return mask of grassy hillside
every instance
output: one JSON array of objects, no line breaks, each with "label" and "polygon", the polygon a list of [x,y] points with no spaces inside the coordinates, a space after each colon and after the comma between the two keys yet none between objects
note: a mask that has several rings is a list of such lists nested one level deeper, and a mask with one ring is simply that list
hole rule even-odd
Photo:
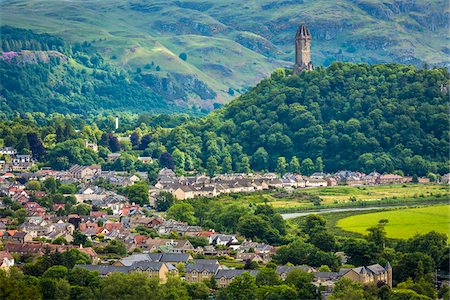
[{"label": "grassy hillside", "polygon": [[[335,60],[362,62],[400,62],[421,65],[425,62],[431,64],[448,65],[448,6],[444,0],[423,1],[381,0],[294,0],[275,1],[271,0],[254,1],[220,0],[183,1],[167,0],[146,1],[138,0],[123,1],[79,0],[54,2],[49,0],[23,0],[7,1],[0,1],[1,23],[28,28],[61,36],[71,42],[88,42],[108,60],[133,72],[140,68],[142,72],[154,75],[147,83],[165,97],[175,101],[184,106],[195,104],[212,109],[214,103],[222,103],[253,85],[279,66],[290,65],[293,59],[293,36],[300,21],[307,21],[313,35],[313,58],[316,65],[327,64]],[[178,58],[181,53],[187,53],[187,60]]]}]

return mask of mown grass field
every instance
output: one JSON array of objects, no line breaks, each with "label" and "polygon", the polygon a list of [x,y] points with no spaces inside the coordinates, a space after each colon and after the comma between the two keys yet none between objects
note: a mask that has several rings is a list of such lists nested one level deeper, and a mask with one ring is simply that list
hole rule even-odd
[{"label": "mown grass field", "polygon": [[[281,212],[292,212],[315,208],[315,209],[346,206],[374,205],[397,204],[406,204],[414,201],[414,205],[423,204],[437,200],[443,202],[450,197],[449,186],[434,184],[408,184],[406,185],[391,185],[354,187],[344,186],[311,188],[295,190],[290,192],[282,191],[271,191],[246,194],[228,195],[219,196],[218,200],[229,204],[234,203],[241,205],[268,203]],[[315,195],[322,199],[320,206],[314,206],[311,200]]]},{"label": "mown grass field", "polygon": [[388,238],[406,239],[418,234],[423,234],[434,230],[445,234],[450,235],[450,205],[438,205],[434,206],[415,208],[399,209],[381,212],[360,214],[344,218],[337,221],[336,226],[347,231],[363,234],[367,234],[367,228],[376,225],[380,220],[385,219],[389,221],[385,227]]}]

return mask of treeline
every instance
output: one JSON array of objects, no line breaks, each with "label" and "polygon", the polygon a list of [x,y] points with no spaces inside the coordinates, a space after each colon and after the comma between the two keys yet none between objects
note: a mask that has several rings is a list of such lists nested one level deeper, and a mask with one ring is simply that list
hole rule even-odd
[{"label": "treeline", "polygon": [[12,116],[16,113],[31,112],[41,112],[48,113],[57,112],[66,114],[71,113],[86,114],[100,110],[122,110],[138,112],[146,111],[170,113],[183,110],[175,106],[170,106],[158,95],[151,90],[140,85],[133,77],[105,62],[100,54],[94,51],[86,44],[67,45],[59,38],[46,34],[36,34],[29,30],[20,29],[2,25],[0,29],[2,36],[2,51],[41,50],[54,50],[59,52],[29,52],[4,54],[0,62],[0,111],[7,116]]},{"label": "treeline", "polygon": [[449,172],[448,154],[450,150],[449,142],[448,95],[445,88],[450,78],[447,69],[419,70],[412,66],[392,64],[388,65],[376,65],[341,63],[334,63],[329,67],[290,76],[287,71],[279,69],[249,92],[204,118],[191,121],[170,131],[154,131],[150,133],[150,142],[143,146],[153,151],[162,143],[174,157],[175,169],[181,172],[195,170],[205,170],[210,174],[232,172],[246,172],[250,170],[265,170],[319,171],[323,168],[327,171],[346,169],[385,172],[401,170],[406,174],[426,175],[430,172],[443,174]]},{"label": "treeline", "polygon": [[43,51],[52,50],[61,50],[65,45],[64,41],[60,38],[49,34],[37,34],[30,30],[22,29],[5,25],[0,27],[1,42],[0,49],[3,52],[15,51],[28,50]]}]

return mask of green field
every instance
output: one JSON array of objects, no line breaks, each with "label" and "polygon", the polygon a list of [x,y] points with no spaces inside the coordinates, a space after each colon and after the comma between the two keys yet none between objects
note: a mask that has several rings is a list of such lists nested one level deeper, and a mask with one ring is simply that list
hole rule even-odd
[{"label": "green field", "polygon": [[362,234],[367,234],[367,228],[377,224],[380,220],[385,219],[390,220],[385,228],[388,237],[402,239],[410,238],[416,234],[423,234],[434,230],[449,235],[450,233],[450,205],[433,206],[417,208],[401,209],[389,211],[363,214],[359,214],[341,219],[337,222],[337,226],[345,230]]},{"label": "green field", "polygon": [[[243,193],[234,195],[223,195],[218,197],[217,200],[228,204],[234,204],[243,205],[268,203],[280,212],[287,213],[315,209],[339,207],[387,206],[424,205],[442,203],[448,199],[450,195],[448,186],[433,184],[408,184],[406,185],[388,185],[355,187],[345,186],[325,187],[300,189],[289,192],[285,191],[271,191],[251,193],[247,194]],[[310,199],[317,196],[322,200],[320,206],[315,206]]]}]

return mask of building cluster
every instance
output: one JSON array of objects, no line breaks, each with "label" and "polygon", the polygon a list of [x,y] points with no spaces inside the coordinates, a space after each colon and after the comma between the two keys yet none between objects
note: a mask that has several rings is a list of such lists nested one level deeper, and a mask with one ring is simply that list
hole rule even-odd
[{"label": "building cluster", "polygon": [[[241,275],[246,272],[253,276],[257,276],[258,270],[233,269],[221,264],[215,259],[194,259],[190,254],[176,253],[167,254],[163,253],[138,253],[121,259],[106,265],[76,265],[79,267],[87,269],[91,271],[98,271],[101,276],[107,276],[112,273],[117,272],[125,273],[136,272],[144,272],[151,276],[159,278],[160,282],[166,282],[169,274],[180,275],[179,267],[183,263],[184,271],[182,275],[187,282],[191,283],[208,281],[215,277],[218,287],[221,288],[228,286],[236,277]],[[300,266],[277,266],[276,271],[282,280],[285,280],[290,272],[295,269],[299,269],[306,272],[315,274],[312,283],[317,286],[324,286],[326,291],[331,290],[337,280],[343,277],[359,282],[363,285],[373,283],[378,283],[382,282],[392,287],[392,268],[389,263],[384,267],[378,264],[353,268],[343,268],[338,272],[318,272],[312,267],[304,265]]]},{"label": "building cluster", "polygon": [[0,149],[0,172],[25,172],[30,171],[35,164],[36,163],[32,156],[27,154],[18,154],[17,150],[11,147],[4,147]]},{"label": "building cluster", "polygon": [[[380,174],[376,172],[365,174],[360,172],[346,171],[340,171],[333,174],[328,174],[320,172],[314,173],[310,176],[303,176],[299,174],[287,173],[280,178],[276,173],[256,174],[226,174],[218,175],[212,178],[204,175],[194,176],[178,176],[170,169],[165,168],[160,171],[156,187],[149,192],[154,195],[161,191],[170,192],[179,200],[192,199],[198,197],[214,197],[222,194],[237,193],[245,193],[254,192],[272,189],[291,189],[345,185],[353,186],[404,183],[412,182],[413,178],[410,176],[402,176],[395,174]],[[426,183],[430,182],[428,178],[418,178],[419,183]]]}]

